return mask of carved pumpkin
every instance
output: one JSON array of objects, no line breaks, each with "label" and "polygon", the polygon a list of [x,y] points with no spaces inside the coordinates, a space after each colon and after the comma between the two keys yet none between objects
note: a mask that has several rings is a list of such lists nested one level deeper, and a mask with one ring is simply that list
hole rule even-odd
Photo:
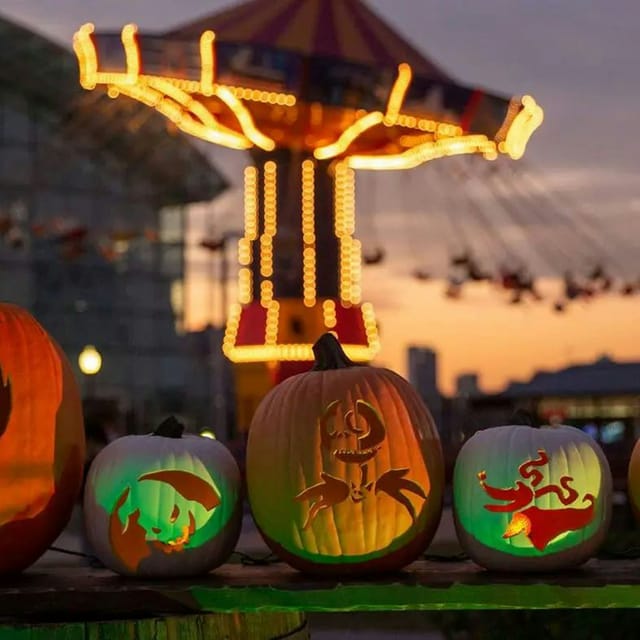
[{"label": "carved pumpkin", "polygon": [[287,379],[270,391],[257,409],[250,427],[247,449],[247,473],[248,495],[255,521],[267,544],[276,554],[296,568],[308,572],[338,575],[397,570],[415,559],[429,545],[441,516],[444,477],[443,460],[439,437],[430,414],[413,388],[400,376],[386,369],[352,364],[332,334],[326,334],[313,346],[317,362],[312,370]]},{"label": "carved pumpkin", "polygon": [[121,574],[148,577],[173,577],[203,574],[223,563],[232,552],[238,539],[241,525],[240,474],[234,458],[224,445],[213,439],[183,434],[183,425],[169,417],[153,434],[125,436],[110,443],[94,459],[87,478],[84,501],[86,533],[97,557],[109,568]]},{"label": "carved pumpkin", "polygon": [[496,427],[477,432],[463,445],[455,464],[453,485],[455,522],[459,539],[463,547],[475,562],[488,569],[546,571],[579,565],[593,555],[606,536],[612,510],[612,481],[608,462],[598,444],[581,430],[568,426],[535,428],[519,425]]},{"label": "carved pumpkin", "polygon": [[85,451],[83,422],[80,394],[70,366],[61,350],[40,325],[27,311],[12,305],[0,304],[0,574],[18,572],[33,563],[57,537],[68,522],[81,486]]},{"label": "carved pumpkin", "polygon": [[628,469],[628,492],[630,505],[636,521],[640,522],[640,439],[635,444],[632,452]]}]

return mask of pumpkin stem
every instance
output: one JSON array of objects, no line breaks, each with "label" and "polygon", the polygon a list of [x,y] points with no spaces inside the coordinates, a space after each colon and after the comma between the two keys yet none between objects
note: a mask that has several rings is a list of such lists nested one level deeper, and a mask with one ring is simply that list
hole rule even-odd
[{"label": "pumpkin stem", "polygon": [[313,350],[315,361],[312,371],[322,371],[339,369],[359,366],[348,358],[336,337],[331,333],[327,332],[320,337],[313,346]]},{"label": "pumpkin stem", "polygon": [[517,409],[513,414],[511,421],[512,424],[516,425],[520,425],[529,426],[535,428],[540,428],[541,424],[534,415],[534,414],[526,410],[522,409]]},{"label": "pumpkin stem", "polygon": [[179,439],[181,438],[185,428],[183,424],[180,422],[172,415],[164,420],[154,431],[152,435]]}]

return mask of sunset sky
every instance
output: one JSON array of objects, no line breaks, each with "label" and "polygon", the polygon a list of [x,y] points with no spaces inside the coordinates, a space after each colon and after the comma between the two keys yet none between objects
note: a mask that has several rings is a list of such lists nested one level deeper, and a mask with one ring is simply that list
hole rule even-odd
[{"label": "sunset sky", "polygon": [[[532,94],[545,110],[545,122],[532,138],[525,158],[550,194],[582,228],[590,224],[609,247],[618,273],[640,278],[640,190],[637,127],[640,93],[638,79],[640,4],[633,0],[585,0],[569,2],[550,0],[368,0],[371,5],[429,57],[464,84],[481,86],[506,95]],[[509,219],[495,219],[501,235],[544,279],[542,287],[547,296],[543,303],[512,306],[487,284],[466,289],[463,299],[455,303],[443,299],[443,281],[418,282],[410,274],[417,266],[443,276],[448,250],[457,243],[443,213],[455,207],[472,238],[475,227],[465,218],[461,181],[443,168],[423,167],[407,173],[357,175],[357,232],[366,248],[383,244],[388,256],[385,265],[364,269],[363,296],[374,304],[380,321],[383,349],[377,361],[406,374],[406,347],[410,344],[429,346],[438,352],[441,388],[450,393],[457,374],[477,370],[483,388],[496,390],[509,379],[524,379],[537,369],[553,369],[570,362],[586,362],[606,353],[618,359],[640,359],[640,299],[613,295],[587,303],[573,303],[563,315],[554,313],[550,306],[558,294],[557,283],[547,277],[558,271],[535,257],[543,236],[524,237]],[[90,20],[100,29],[118,29],[126,22],[136,22],[142,30],[161,30],[237,3],[228,0],[3,0],[0,13],[69,46],[74,29]],[[247,159],[241,153],[208,148],[214,162],[235,187],[216,202],[193,208],[191,242],[196,243],[205,231],[241,228],[240,180]],[[210,267],[200,249],[190,250],[189,324],[200,327],[214,312],[219,319],[219,295],[205,280]],[[557,237],[565,238],[569,252],[581,249],[567,227],[557,226]],[[494,247],[484,242],[483,251],[490,254]]]}]

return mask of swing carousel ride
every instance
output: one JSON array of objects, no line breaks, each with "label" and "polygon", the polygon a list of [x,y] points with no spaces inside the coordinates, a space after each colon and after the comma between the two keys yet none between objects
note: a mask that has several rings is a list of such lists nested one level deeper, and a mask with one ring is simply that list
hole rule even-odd
[{"label": "swing carousel ride", "polygon": [[237,365],[238,425],[245,428],[253,408],[272,384],[311,366],[313,341],[326,330],[335,331],[350,359],[369,362],[380,348],[372,305],[362,301],[360,281],[363,248],[355,232],[355,170],[406,170],[439,158],[472,154],[491,160],[501,156],[517,159],[523,155],[528,139],[543,120],[542,110],[531,96],[507,98],[460,84],[409,44],[361,0],[250,0],[163,34],[142,34],[130,23],[118,33],[97,33],[91,23],[81,27],[73,39],[79,64],[81,85],[88,90],[105,90],[112,99],[137,100],[165,115],[175,129],[217,145],[247,151],[252,162],[244,171],[244,235],[238,242],[238,300],[229,313],[223,349],[226,356]]},{"label": "swing carousel ride", "polygon": [[[588,210],[576,197],[552,187],[547,178],[524,161],[483,163],[470,157],[448,159],[413,172],[399,188],[399,209],[405,212],[404,219],[394,219],[394,228],[402,228],[400,241],[407,250],[404,262],[413,264],[411,275],[419,281],[445,280],[444,296],[451,301],[463,299],[468,292],[477,301],[480,288],[496,293],[511,305],[548,303],[555,312],[563,313],[572,302],[587,303],[606,295],[630,296],[640,292],[640,279],[633,270],[637,251],[637,233],[626,223],[624,231]],[[385,216],[376,203],[380,187],[375,178],[367,178],[361,188],[359,230],[363,245],[363,264],[373,266],[383,264],[386,255],[379,228]],[[416,193],[429,193],[428,203],[411,201]],[[432,249],[425,251],[425,238],[430,238]],[[546,291],[539,285],[546,280]]]}]

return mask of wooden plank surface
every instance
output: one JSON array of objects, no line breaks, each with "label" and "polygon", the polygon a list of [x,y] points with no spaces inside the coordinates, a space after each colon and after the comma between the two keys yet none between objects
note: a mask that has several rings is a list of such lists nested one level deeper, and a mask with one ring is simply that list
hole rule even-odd
[{"label": "wooden plank surface", "polygon": [[275,613],[195,614],[178,617],[174,616],[126,620],[50,623],[16,622],[12,624],[0,624],[0,640],[210,640],[214,639],[235,640],[268,640],[285,637],[289,640],[309,640],[309,628],[304,614],[297,612]]},{"label": "wooden plank surface", "polygon": [[519,609],[572,608],[640,608],[640,560],[592,560],[581,568],[557,574],[498,574],[485,571],[470,562],[417,562],[401,573],[379,578],[342,580],[316,578],[303,575],[281,563],[264,566],[225,565],[205,577],[188,580],[142,581],[123,578],[108,571],[79,566],[33,569],[18,577],[0,582],[0,621],[68,621],[94,619],[128,619],[153,615],[180,615],[201,612],[351,611]]}]

